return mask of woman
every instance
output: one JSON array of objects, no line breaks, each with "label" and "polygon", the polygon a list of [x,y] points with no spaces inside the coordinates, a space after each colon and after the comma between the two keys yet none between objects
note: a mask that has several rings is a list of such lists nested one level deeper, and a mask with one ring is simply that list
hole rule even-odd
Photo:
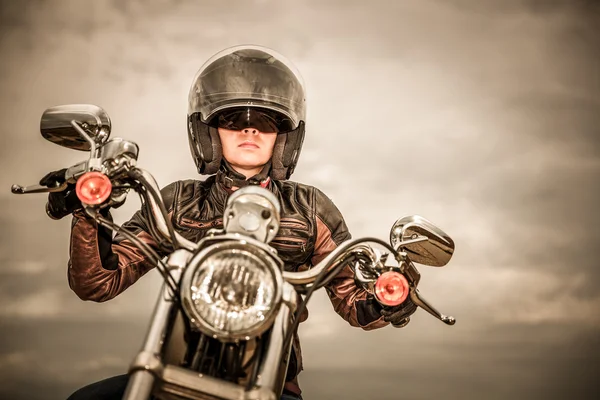
[{"label": "woman", "polygon": [[[272,50],[257,46],[238,46],[220,52],[207,61],[194,78],[189,97],[188,132],[191,152],[200,174],[211,175],[204,181],[191,180],[174,182],[162,190],[162,195],[176,230],[184,237],[195,242],[203,238],[209,229],[222,226],[222,217],[227,198],[236,189],[249,185],[260,185],[276,195],[281,204],[281,226],[276,238],[272,242],[289,271],[303,270],[317,264],[341,243],[351,237],[341,214],[328,197],[316,188],[288,180],[297,164],[304,138],[305,108],[305,91],[301,76],[288,61]],[[50,217],[59,218],[74,212],[68,277],[70,286],[80,298],[99,302],[111,299],[126,289],[154,266],[133,243],[118,234],[113,240],[111,233],[87,217],[71,192],[50,195],[47,210]],[[352,325],[368,330],[383,327],[390,323],[402,325],[415,310],[413,303],[394,309],[384,309],[363,290],[355,285],[352,271],[347,267],[327,287],[327,292],[337,313]],[[122,375],[88,386],[74,393],[69,399],[121,399],[127,383],[127,375]],[[292,358],[288,370],[283,399],[302,399],[297,377],[302,368],[299,340],[295,336]],[[146,217],[139,211],[124,226],[158,251],[158,247],[148,232]],[[49,175],[40,183],[50,185],[56,180],[54,175]]]}]

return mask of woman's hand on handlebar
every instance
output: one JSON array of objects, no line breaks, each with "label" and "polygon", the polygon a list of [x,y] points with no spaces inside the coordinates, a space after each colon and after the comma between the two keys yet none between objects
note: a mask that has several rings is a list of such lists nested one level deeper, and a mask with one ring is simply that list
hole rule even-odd
[{"label": "woman's hand on handlebar", "polygon": [[[60,192],[51,192],[48,196],[48,201],[46,205],[46,212],[50,218],[58,220],[78,210],[84,208],[76,193],[75,184],[68,184],[67,188]],[[51,187],[59,185],[65,182],[65,175],[66,169],[61,169],[61,170],[50,172],[39,181],[40,185]]]},{"label": "woman's hand on handlebar", "polygon": [[403,303],[397,306],[393,307],[384,307],[380,312],[383,317],[384,321],[389,322],[396,327],[402,327],[406,325],[410,320],[410,316],[417,310],[417,305],[413,302],[409,295]]}]

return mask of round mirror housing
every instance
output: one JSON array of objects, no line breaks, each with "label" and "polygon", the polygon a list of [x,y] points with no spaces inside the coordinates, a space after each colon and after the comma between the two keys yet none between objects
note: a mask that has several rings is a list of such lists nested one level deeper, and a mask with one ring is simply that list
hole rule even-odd
[{"label": "round mirror housing", "polygon": [[91,144],[72,126],[72,121],[76,121],[80,126],[96,144],[97,148],[101,146],[109,139],[111,127],[111,122],[107,113],[101,108],[95,105],[85,104],[71,104],[69,105],[62,105],[49,108],[43,113],[40,124],[40,130],[42,135],[45,139],[64,147],[83,151],[87,151],[91,150]]},{"label": "round mirror housing", "polygon": [[455,246],[453,240],[444,232],[429,221],[424,218],[416,215],[401,218],[396,221],[391,230],[390,235],[390,242],[393,247],[405,252],[413,262],[425,265],[440,267],[446,265],[452,257]]}]

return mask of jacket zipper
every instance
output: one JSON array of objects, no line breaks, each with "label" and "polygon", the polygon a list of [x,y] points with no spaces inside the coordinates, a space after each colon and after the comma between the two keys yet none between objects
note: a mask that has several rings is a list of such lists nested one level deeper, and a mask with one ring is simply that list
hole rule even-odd
[{"label": "jacket zipper", "polygon": [[302,221],[296,219],[288,218],[282,218],[280,221],[280,227],[302,229],[300,230],[308,231],[308,225]]},{"label": "jacket zipper", "polygon": [[222,222],[223,224],[222,218],[216,218],[212,220],[206,221],[198,221],[185,218],[180,219],[180,225],[184,227],[200,230],[222,227]]},{"label": "jacket zipper", "polygon": [[276,245],[280,246],[284,248],[296,248],[300,247],[303,253],[304,251],[305,253],[307,240],[294,238],[292,237],[282,237],[274,239],[270,242]]}]

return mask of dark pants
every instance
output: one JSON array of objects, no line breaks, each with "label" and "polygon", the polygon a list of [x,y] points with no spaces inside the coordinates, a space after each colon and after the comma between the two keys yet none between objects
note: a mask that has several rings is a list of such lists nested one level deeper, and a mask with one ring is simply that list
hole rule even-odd
[{"label": "dark pants", "polygon": [[[125,392],[129,376],[127,375],[119,375],[91,384],[80,389],[73,393],[67,400],[121,400]],[[287,394],[283,394],[280,400],[298,400],[299,397]]]}]

